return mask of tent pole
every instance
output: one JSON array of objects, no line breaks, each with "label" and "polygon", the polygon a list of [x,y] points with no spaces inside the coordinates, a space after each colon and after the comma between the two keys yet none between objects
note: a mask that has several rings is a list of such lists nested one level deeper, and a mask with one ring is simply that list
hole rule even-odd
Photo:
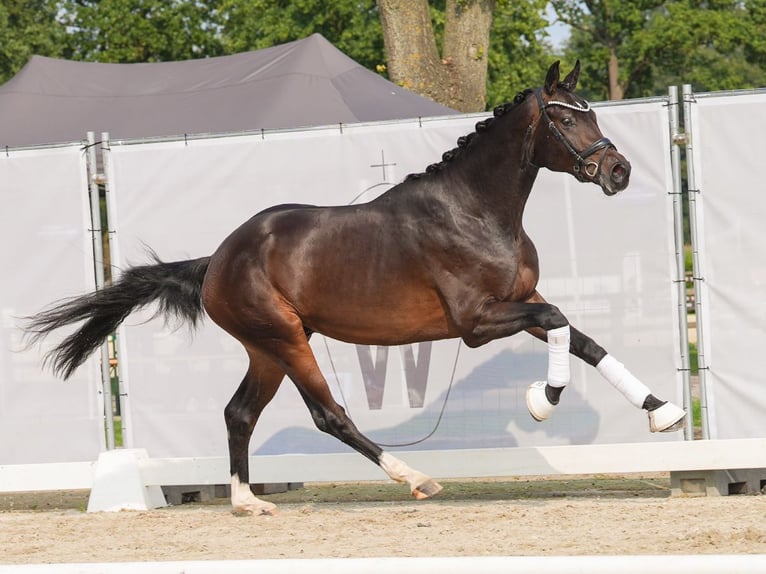
[{"label": "tent pole", "polygon": [[[111,162],[111,149],[110,136],[108,132],[101,132],[101,144],[107,216],[107,225],[108,243],[113,282],[121,260],[116,230],[117,214],[117,208],[115,202],[115,195],[114,182],[110,179],[112,175]],[[115,343],[115,350],[118,361],[118,382],[119,388],[117,400],[119,401],[121,417],[121,425],[123,446],[131,449],[133,445],[132,430],[132,421],[129,398],[128,356],[124,324],[117,327]]]},{"label": "tent pole", "polygon": [[677,86],[669,86],[669,112],[671,147],[672,188],[673,200],[673,212],[675,239],[676,282],[678,303],[678,318],[681,367],[682,377],[683,405],[688,414],[685,421],[684,432],[685,440],[693,440],[692,401],[689,350],[688,323],[688,312],[686,306],[686,295],[684,241],[683,200],[682,195],[680,146],[685,143],[686,139],[679,126],[679,95]]},{"label": "tent pole", "polygon": [[708,409],[707,376],[707,361],[705,351],[704,311],[701,283],[704,279],[699,256],[702,240],[698,229],[698,195],[700,191],[697,185],[693,150],[694,140],[692,116],[692,106],[695,101],[691,85],[685,84],[682,88],[684,111],[684,121],[688,138],[686,145],[687,177],[690,231],[691,235],[696,324],[697,336],[698,371],[702,435],[702,439],[711,439],[711,433]]},{"label": "tent pole", "polygon": [[[96,144],[94,132],[87,132],[87,161],[89,176],[89,187],[91,214],[91,230],[94,256],[94,267],[97,291],[105,288],[103,241],[100,208],[99,188],[97,175]],[[101,345],[101,382],[104,404],[106,440],[107,449],[112,451],[115,447],[115,441],[113,407],[110,372],[110,364],[108,340]]]}]

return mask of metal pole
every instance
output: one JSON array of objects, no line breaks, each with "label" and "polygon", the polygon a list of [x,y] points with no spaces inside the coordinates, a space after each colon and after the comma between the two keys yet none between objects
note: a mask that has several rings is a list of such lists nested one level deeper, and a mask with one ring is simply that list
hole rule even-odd
[{"label": "metal pole", "polygon": [[679,120],[679,99],[677,86],[669,86],[669,115],[671,146],[672,189],[675,244],[676,280],[678,305],[678,321],[682,378],[683,402],[684,408],[688,414],[685,421],[684,434],[686,440],[693,440],[692,401],[689,352],[688,325],[688,314],[686,306],[683,205],[681,175],[681,162],[680,147],[685,141],[684,134],[680,131]]},{"label": "metal pole", "polygon": [[[95,146],[95,136],[93,132],[87,132],[87,139],[88,144],[87,153],[87,161],[89,176],[89,184],[92,230],[91,228],[94,257],[94,267],[97,291],[105,288],[103,246],[100,208],[99,189],[97,178],[97,164]],[[115,449],[114,425],[108,344],[106,340],[101,347],[101,367],[102,389],[104,401],[104,409],[107,450]]]},{"label": "metal pole", "polygon": [[698,365],[698,374],[700,393],[702,439],[710,439],[710,434],[707,399],[706,377],[707,367],[705,355],[704,318],[701,283],[705,279],[701,269],[699,255],[700,239],[698,233],[697,206],[697,199],[700,191],[697,187],[694,160],[693,148],[694,144],[693,123],[691,119],[691,107],[694,102],[691,85],[685,84],[683,88],[684,116],[685,129],[687,136],[686,147],[687,177],[690,229],[692,250],[693,276],[697,337]]},{"label": "metal pole", "polygon": [[[105,176],[104,180],[107,214],[107,227],[111,266],[112,280],[116,280],[117,265],[121,261],[116,233],[116,226],[117,218],[113,184],[110,178],[111,173],[111,148],[109,132],[103,132],[101,136],[102,144],[102,163]],[[123,446],[129,448],[133,447],[131,415],[128,400],[128,383],[127,352],[125,341],[124,326],[120,325],[117,330],[115,344],[118,363],[117,367],[119,388],[118,399],[120,406]]]}]

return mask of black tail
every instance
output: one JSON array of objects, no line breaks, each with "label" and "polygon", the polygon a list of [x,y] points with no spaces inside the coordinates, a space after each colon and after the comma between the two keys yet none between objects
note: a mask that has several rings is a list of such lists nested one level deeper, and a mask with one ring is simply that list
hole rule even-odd
[{"label": "black tail", "polygon": [[202,283],[211,257],[175,262],[163,262],[155,257],[156,263],[128,268],[114,284],[102,290],[57,303],[29,319],[24,329],[31,334],[30,343],[38,341],[57,328],[83,321],[83,325],[46,355],[46,363],[51,363],[54,373],[67,379],[103,342],[130,313],[153,302],[158,302],[159,308],[156,315],[164,315],[196,325],[203,311],[201,296]]}]

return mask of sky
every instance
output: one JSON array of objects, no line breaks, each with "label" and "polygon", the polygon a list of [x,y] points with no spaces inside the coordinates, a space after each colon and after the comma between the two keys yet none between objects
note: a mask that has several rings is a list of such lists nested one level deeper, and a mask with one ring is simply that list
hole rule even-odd
[{"label": "sky", "polygon": [[564,42],[568,39],[570,32],[570,27],[562,23],[556,21],[556,14],[550,4],[549,4],[546,10],[546,18],[551,24],[548,26],[547,31],[550,37],[551,42],[555,48],[561,48]]}]

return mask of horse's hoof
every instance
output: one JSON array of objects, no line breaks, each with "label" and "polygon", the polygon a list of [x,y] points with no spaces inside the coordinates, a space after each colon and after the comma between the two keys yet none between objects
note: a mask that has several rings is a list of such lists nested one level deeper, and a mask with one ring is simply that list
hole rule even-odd
[{"label": "horse's hoof", "polygon": [[416,499],[421,500],[429,498],[439,493],[443,487],[435,481],[430,478],[428,481],[419,485],[412,490],[412,494]]},{"label": "horse's hoof", "polygon": [[686,413],[683,409],[667,401],[666,403],[654,410],[648,412],[649,422],[651,432],[671,432],[679,430],[684,426],[684,421]]},{"label": "horse's hoof", "polygon": [[276,516],[278,513],[277,505],[267,502],[261,500],[257,500],[257,503],[248,504],[232,508],[232,513],[236,516],[257,516],[261,515]]},{"label": "horse's hoof", "polygon": [[550,403],[546,395],[545,390],[547,383],[544,381],[537,381],[528,386],[526,393],[526,401],[527,407],[531,415],[536,421],[540,422],[549,418],[555,409],[555,405]]}]

